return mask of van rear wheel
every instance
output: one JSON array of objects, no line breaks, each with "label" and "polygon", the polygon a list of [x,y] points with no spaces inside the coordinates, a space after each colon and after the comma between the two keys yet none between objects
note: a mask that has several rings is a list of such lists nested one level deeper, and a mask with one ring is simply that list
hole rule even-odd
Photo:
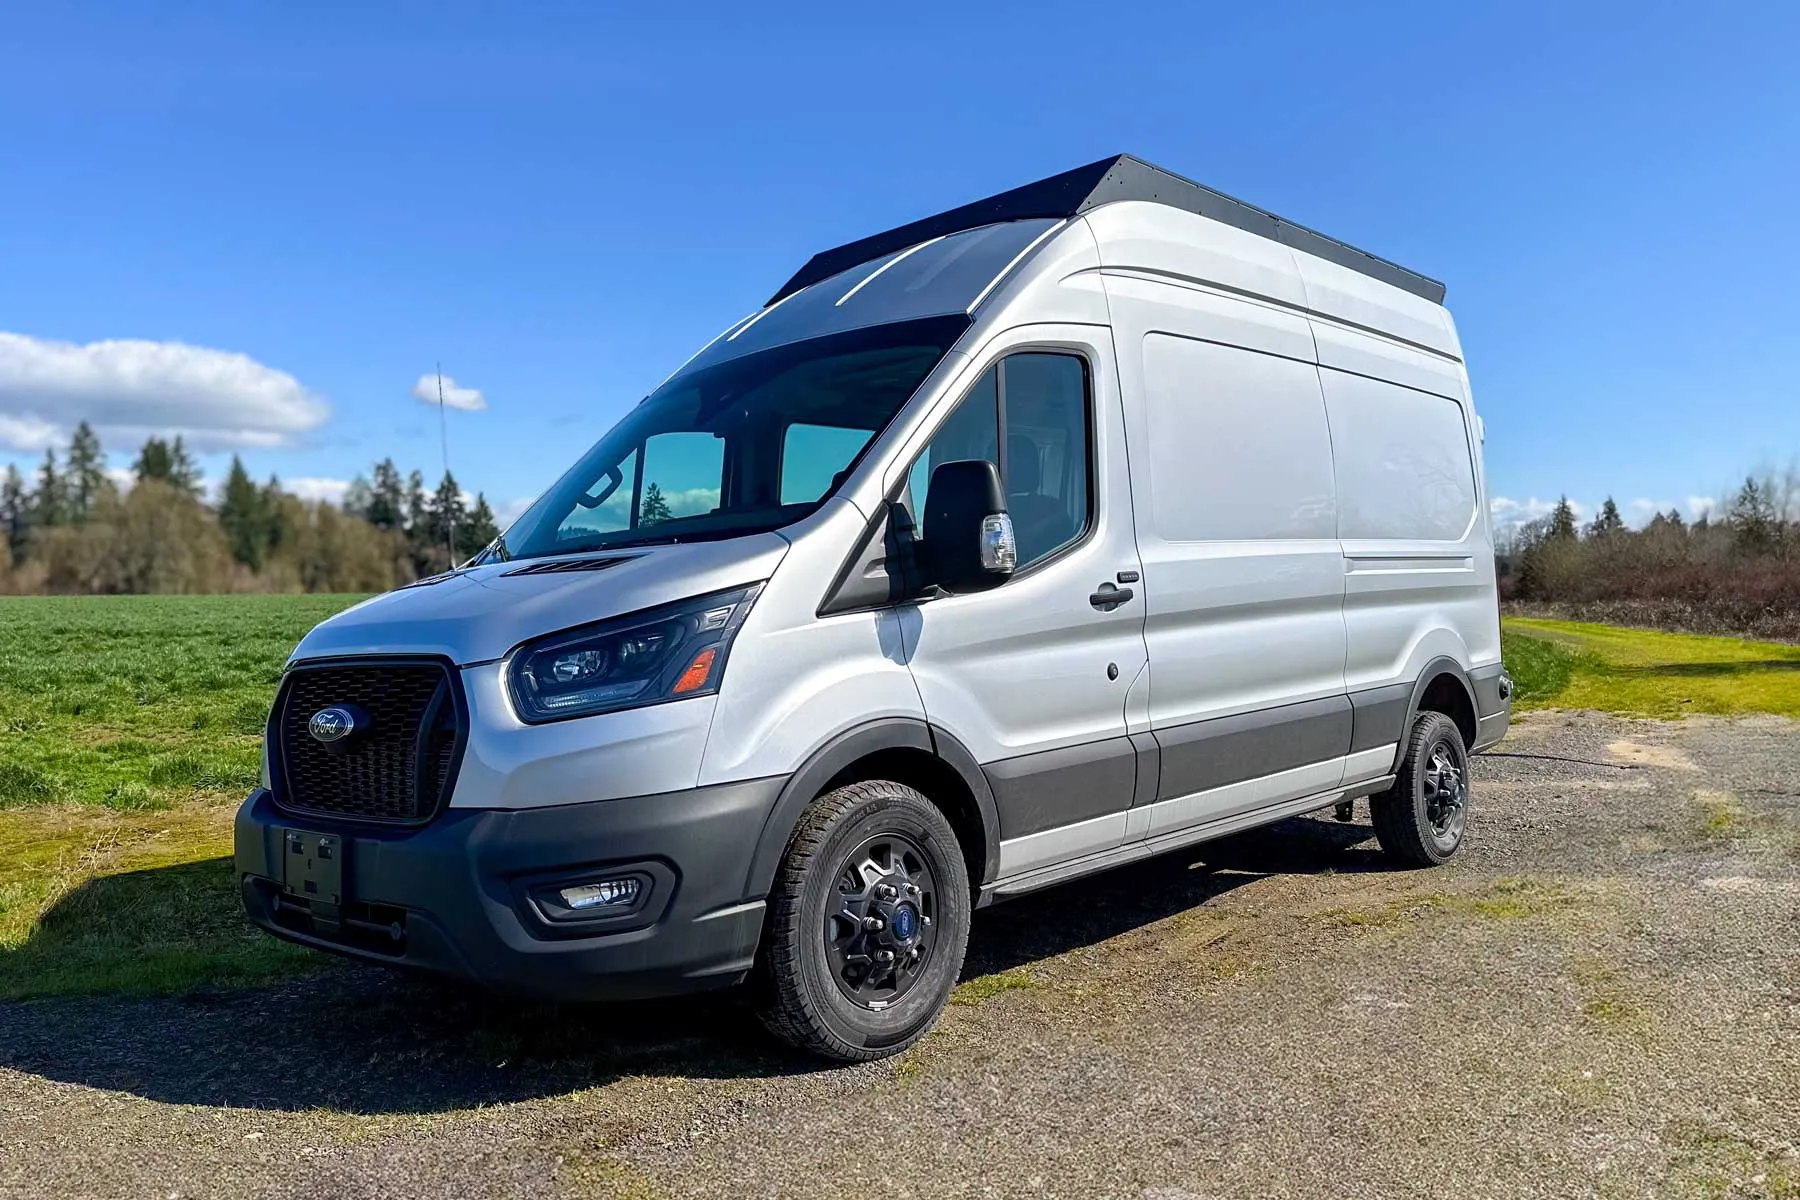
[{"label": "van rear wheel", "polygon": [[1470,794],[1468,755],[1460,732],[1451,718],[1436,712],[1422,712],[1414,721],[1394,785],[1386,792],[1370,798],[1370,807],[1378,842],[1387,856],[1407,866],[1433,866],[1445,861],[1459,850],[1465,830]]},{"label": "van rear wheel", "polygon": [[771,892],[756,980],[759,1016],[773,1033],[795,1047],[842,1062],[867,1061],[900,1052],[920,1039],[938,1018],[961,971],[969,931],[971,904],[967,870],[957,837],[941,811],[915,789],[892,781],[867,781],[840,787],[816,799],[796,827]]}]

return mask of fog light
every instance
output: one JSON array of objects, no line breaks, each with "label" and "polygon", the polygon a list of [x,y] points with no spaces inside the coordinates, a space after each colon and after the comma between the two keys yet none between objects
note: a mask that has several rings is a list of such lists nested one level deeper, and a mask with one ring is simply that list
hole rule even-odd
[{"label": "fog light", "polygon": [[559,890],[559,894],[564,904],[571,910],[584,911],[607,907],[627,907],[636,901],[642,889],[642,881],[634,877],[566,887]]}]

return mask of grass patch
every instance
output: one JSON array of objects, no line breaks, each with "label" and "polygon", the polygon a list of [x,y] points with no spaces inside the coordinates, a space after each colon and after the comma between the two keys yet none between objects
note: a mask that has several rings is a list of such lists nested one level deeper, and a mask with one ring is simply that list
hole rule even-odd
[{"label": "grass patch", "polygon": [[1326,924],[1339,928],[1387,928],[1428,917],[1472,917],[1493,921],[1508,921],[1541,917],[1572,907],[1581,899],[1574,890],[1566,886],[1533,879],[1509,877],[1498,880],[1478,891],[1463,893],[1428,893],[1398,898],[1373,908],[1333,909],[1323,913]]},{"label": "grass patch", "polygon": [[286,656],[311,626],[354,602],[354,596],[0,598],[0,1001],[89,992],[155,993],[243,983],[319,966],[319,958],[263,935],[243,918],[231,861],[231,813],[260,775],[260,733]]},{"label": "grass patch", "polygon": [[1695,793],[1694,801],[1699,835],[1707,842],[1724,843],[1735,840],[1748,831],[1751,821],[1749,812],[1736,797],[1727,792],[1703,789]]},{"label": "grass patch", "polygon": [[1670,1195],[1704,1197],[1757,1197],[1766,1200],[1800,1200],[1800,1160],[1788,1147],[1763,1144],[1751,1137],[1707,1121],[1681,1120],[1672,1123],[1663,1140],[1673,1148],[1668,1179]]},{"label": "grass patch", "polygon": [[0,761],[0,809],[52,803],[59,798],[60,789],[56,780],[42,771],[24,764]]},{"label": "grass patch", "polygon": [[1509,617],[1503,624],[1503,656],[1518,688],[1516,698],[1520,708],[1544,707],[1587,708],[1627,715],[1671,718],[1693,713],[1732,715],[1767,713],[1800,718],[1800,647],[1714,636],[1668,633],[1595,624]]},{"label": "grass patch", "polygon": [[1502,638],[1502,654],[1505,665],[1515,684],[1515,705],[1522,706],[1547,702],[1569,685],[1575,671],[1576,657],[1571,651],[1548,640],[1503,629]]},{"label": "grass patch", "polygon": [[203,792],[243,792],[254,785],[260,770],[260,734],[285,658],[310,627],[358,599],[341,596],[0,597],[0,810],[64,801],[114,807],[138,785],[150,787],[169,803],[180,804]]},{"label": "grass patch", "polygon": [[1009,970],[972,979],[954,989],[950,998],[950,1004],[962,1006],[978,1006],[1004,992],[1012,990],[1029,990],[1038,986],[1037,980],[1027,971],[1021,968]]},{"label": "grass patch", "polygon": [[265,935],[243,918],[231,856],[232,805],[193,803],[162,811],[136,811],[69,805],[0,813],[0,1001],[94,992],[154,993],[242,983],[317,966],[316,956]]}]

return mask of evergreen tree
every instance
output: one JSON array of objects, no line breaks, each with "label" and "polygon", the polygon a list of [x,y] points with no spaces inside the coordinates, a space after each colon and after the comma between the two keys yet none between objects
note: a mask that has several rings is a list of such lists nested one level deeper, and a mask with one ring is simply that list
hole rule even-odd
[{"label": "evergreen tree", "polygon": [[271,557],[282,550],[293,548],[298,534],[291,513],[298,499],[285,495],[277,475],[272,474],[260,490],[259,505],[263,517],[267,555]]},{"label": "evergreen tree", "polygon": [[380,529],[389,530],[401,528],[405,523],[407,515],[407,491],[401,475],[391,458],[385,458],[374,467],[374,475],[368,507],[365,516],[368,521]]},{"label": "evergreen tree", "polygon": [[148,480],[173,481],[174,463],[170,447],[163,439],[152,436],[145,441],[133,466],[135,478],[140,483]]},{"label": "evergreen tree", "polygon": [[99,501],[113,489],[105,470],[105,456],[97,436],[85,420],[76,427],[68,452],[65,481],[67,516],[72,523],[84,523],[92,514]]},{"label": "evergreen tree", "polygon": [[1733,545],[1741,553],[1754,557],[1769,552],[1774,546],[1779,534],[1779,523],[1766,490],[1753,478],[1747,478],[1733,502],[1729,515]]},{"label": "evergreen tree", "polygon": [[202,493],[202,471],[186,450],[181,436],[177,434],[170,449],[171,466],[170,481],[176,486],[196,496]]},{"label": "evergreen tree", "polygon": [[373,501],[372,489],[368,479],[360,473],[351,481],[340,507],[345,514],[358,517],[367,520],[370,507]]},{"label": "evergreen tree", "polygon": [[638,523],[640,527],[647,526],[670,520],[674,515],[658,484],[654,481],[648,484],[641,499]]},{"label": "evergreen tree", "polygon": [[68,513],[67,486],[65,476],[58,470],[54,450],[46,450],[45,458],[39,469],[37,489],[31,501],[31,523],[40,528],[50,528],[66,524]]},{"label": "evergreen tree", "polygon": [[1608,496],[1605,500],[1598,515],[1588,528],[1589,537],[1611,537],[1624,531],[1626,527],[1616,504],[1612,497]]},{"label": "evergreen tree", "polygon": [[253,571],[261,571],[267,559],[270,547],[269,508],[265,495],[252,480],[238,456],[234,454],[218,508],[218,520],[227,537],[233,557]]},{"label": "evergreen tree", "polygon": [[1546,535],[1547,540],[1556,541],[1573,541],[1578,537],[1576,519],[1572,506],[1566,495],[1561,497],[1551,516],[1549,528]]},{"label": "evergreen tree", "polygon": [[492,511],[484,495],[478,493],[474,507],[468,514],[466,526],[459,529],[462,557],[467,558],[479,552],[495,540],[500,533]]},{"label": "evergreen tree", "polygon": [[10,554],[11,560],[16,562],[23,558],[29,536],[31,516],[29,498],[22,478],[15,467],[8,464],[0,481],[0,543]]},{"label": "evergreen tree", "polygon": [[423,487],[423,477],[421,471],[413,470],[407,478],[405,509],[405,529],[408,546],[416,572],[421,575],[432,574],[434,558],[432,543],[429,501]]},{"label": "evergreen tree", "polygon": [[409,474],[406,493],[406,524],[408,531],[416,537],[428,537],[429,515],[429,503],[423,487],[423,477],[421,472],[415,469]]},{"label": "evergreen tree", "polygon": [[453,566],[464,557],[458,552],[452,552],[450,548],[454,542],[459,552],[463,536],[469,523],[460,488],[451,473],[447,471],[430,502],[429,515],[430,544],[434,552],[440,548],[456,560],[449,565]]},{"label": "evergreen tree", "polygon": [[1672,528],[1679,531],[1685,531],[1687,525],[1678,509],[1672,507],[1666,516],[1667,523]]}]

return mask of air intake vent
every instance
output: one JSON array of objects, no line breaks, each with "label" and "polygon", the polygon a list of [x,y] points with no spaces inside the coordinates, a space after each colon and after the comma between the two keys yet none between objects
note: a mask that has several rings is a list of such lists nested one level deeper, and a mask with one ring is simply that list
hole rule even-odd
[{"label": "air intake vent", "polygon": [[506,572],[503,577],[599,571],[630,561],[628,556],[607,558],[560,559],[532,563]]}]

